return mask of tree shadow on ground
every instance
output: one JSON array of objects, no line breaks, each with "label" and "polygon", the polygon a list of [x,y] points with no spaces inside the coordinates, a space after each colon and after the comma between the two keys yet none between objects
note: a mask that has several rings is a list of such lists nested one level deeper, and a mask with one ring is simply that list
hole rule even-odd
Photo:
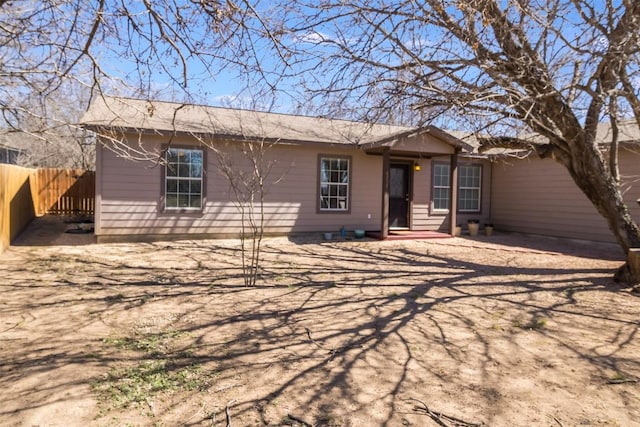
[{"label": "tree shadow on ground", "polygon": [[[260,285],[244,288],[236,245],[205,242],[136,245],[129,251],[114,245],[78,258],[58,253],[23,263],[10,270],[2,292],[12,304],[2,309],[3,317],[16,323],[0,332],[9,343],[3,350],[0,386],[17,391],[2,398],[0,417],[11,420],[66,399],[63,390],[85,389],[118,367],[138,365],[153,360],[167,361],[165,369],[176,372],[197,364],[206,380],[195,390],[180,389],[168,394],[148,392],[148,401],[110,410],[106,416],[125,420],[178,420],[185,425],[222,425],[228,414],[242,425],[293,425],[296,418],[312,425],[425,425],[425,415],[414,410],[413,398],[425,401],[437,409],[470,421],[506,425],[524,401],[540,409],[523,415],[530,424],[561,416],[569,424],[595,415],[596,410],[567,415],[551,403],[570,392],[583,397],[582,406],[613,393],[630,415],[638,412],[638,402],[629,397],[631,383],[604,394],[568,389],[561,383],[597,388],[618,377],[639,377],[636,296],[621,293],[611,280],[611,264],[585,262],[569,265],[556,254],[529,263],[508,247],[491,249],[491,256],[481,256],[482,249],[442,245],[377,242],[285,244],[265,243]],[[83,368],[89,375],[61,378],[70,367]],[[159,336],[153,349],[136,344]],[[128,342],[132,345],[113,346],[112,342]],[[37,379],[47,377],[46,388]]]}]

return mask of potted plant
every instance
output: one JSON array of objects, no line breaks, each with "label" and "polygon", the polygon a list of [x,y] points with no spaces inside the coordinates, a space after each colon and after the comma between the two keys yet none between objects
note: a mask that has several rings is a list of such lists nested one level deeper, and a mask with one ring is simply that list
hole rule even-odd
[{"label": "potted plant", "polygon": [[469,235],[472,236],[477,236],[479,229],[479,220],[473,219],[469,219],[468,221],[468,225]]},{"label": "potted plant", "polygon": [[494,229],[493,223],[485,223],[484,229],[485,231],[485,235],[487,236],[491,236],[493,233],[493,227]]},{"label": "potted plant", "polygon": [[462,232],[462,226],[461,224],[457,224],[454,230],[454,236],[458,237],[461,236]]}]

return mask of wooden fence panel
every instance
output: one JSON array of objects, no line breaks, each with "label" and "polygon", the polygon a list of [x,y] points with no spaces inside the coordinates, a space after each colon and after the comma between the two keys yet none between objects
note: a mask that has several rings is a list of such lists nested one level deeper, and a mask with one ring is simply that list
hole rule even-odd
[{"label": "wooden fence panel", "polygon": [[80,215],[90,215],[94,213],[95,203],[95,173],[91,171],[86,171],[78,169],[38,169],[38,184],[39,188],[37,197],[38,215],[51,214]]},{"label": "wooden fence panel", "polygon": [[68,169],[30,169],[12,165],[0,164],[0,253],[4,251],[18,234],[37,216],[48,214],[77,215],[93,215],[95,206],[95,173],[91,171]]},{"label": "wooden fence panel", "polygon": [[37,175],[35,170],[12,165],[0,164],[0,252],[3,252],[8,247],[10,243],[31,221],[35,216],[35,201],[33,196],[37,188]]}]

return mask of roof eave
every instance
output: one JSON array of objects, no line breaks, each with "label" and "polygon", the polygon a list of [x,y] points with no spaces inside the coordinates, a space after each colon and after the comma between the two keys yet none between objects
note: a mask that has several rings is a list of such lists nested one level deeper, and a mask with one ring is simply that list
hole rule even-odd
[{"label": "roof eave", "polygon": [[346,143],[331,141],[308,140],[281,138],[250,136],[235,134],[184,131],[180,130],[156,129],[104,125],[85,123],[80,126],[86,129],[104,135],[106,130],[115,131],[121,134],[153,135],[161,137],[193,137],[200,140],[216,140],[239,141],[258,143],[263,142],[270,144],[298,145],[311,146],[320,146],[336,148],[358,148],[357,143]]},{"label": "roof eave", "polygon": [[392,148],[403,138],[408,138],[426,133],[432,134],[434,137],[451,146],[469,152],[473,151],[473,147],[459,139],[439,128],[431,125],[428,126],[417,128],[402,132],[379,139],[359,144],[359,147],[364,150],[369,150],[379,148]]}]

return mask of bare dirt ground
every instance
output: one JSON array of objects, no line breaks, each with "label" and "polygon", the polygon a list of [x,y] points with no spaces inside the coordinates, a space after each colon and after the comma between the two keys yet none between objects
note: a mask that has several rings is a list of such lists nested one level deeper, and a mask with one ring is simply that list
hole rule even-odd
[{"label": "bare dirt ground", "polygon": [[[640,426],[640,383],[639,296],[614,284],[610,278],[622,259],[615,247],[505,234],[486,237],[394,242],[266,239],[261,277],[254,288],[243,287],[237,241],[190,241],[143,244],[91,244],[91,235],[56,236],[55,245],[46,245],[36,229],[0,257],[0,425],[47,425],[326,426],[477,425],[502,426]],[[447,416],[466,421],[456,424]]]}]

